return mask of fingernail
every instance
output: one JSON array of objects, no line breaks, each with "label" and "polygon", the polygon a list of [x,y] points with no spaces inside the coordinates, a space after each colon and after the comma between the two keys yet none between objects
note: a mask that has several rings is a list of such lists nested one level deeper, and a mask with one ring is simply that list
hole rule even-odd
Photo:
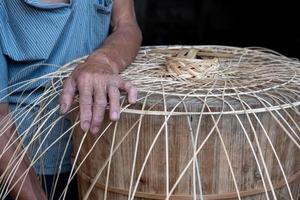
[{"label": "fingernail", "polygon": [[135,104],[136,102],[136,97],[130,97],[129,100],[130,104]]},{"label": "fingernail", "polygon": [[92,133],[95,134],[99,132],[99,128],[97,127],[93,127],[91,130]]},{"label": "fingernail", "polygon": [[82,127],[83,131],[88,131],[90,126],[88,122],[84,122]]},{"label": "fingernail", "polygon": [[111,115],[112,119],[113,120],[118,120],[119,119],[119,115],[118,112],[114,111],[113,113],[112,111],[112,117]]},{"label": "fingernail", "polygon": [[67,106],[66,104],[61,104],[60,109],[61,114],[65,114]]}]

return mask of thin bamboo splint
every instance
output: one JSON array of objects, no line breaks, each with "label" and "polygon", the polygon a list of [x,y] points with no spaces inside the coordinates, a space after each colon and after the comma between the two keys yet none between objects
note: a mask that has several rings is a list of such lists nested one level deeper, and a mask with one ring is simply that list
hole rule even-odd
[{"label": "thin bamboo splint", "polygon": [[[229,200],[237,199],[250,200],[293,199],[297,200],[300,180],[300,128],[299,123],[300,87],[300,61],[291,59],[270,50],[259,48],[241,48],[221,46],[159,46],[155,47],[143,47],[134,62],[121,75],[123,79],[131,81],[138,88],[139,96],[137,104],[131,106],[126,100],[126,94],[121,95],[122,113],[119,122],[110,122],[107,116],[97,137],[83,132],[79,128],[78,105],[69,112],[73,120],[73,125],[70,129],[73,137],[74,148],[73,167],[70,180],[77,176],[81,199],[138,200],[160,199],[185,200],[193,199],[214,200]],[[60,93],[63,81],[79,63],[84,62],[85,58],[81,58],[60,68],[57,72],[23,83],[30,84],[41,79],[49,79],[50,83],[43,96],[34,102],[44,108],[49,99],[55,99]],[[9,186],[12,170],[1,176],[5,186]],[[26,154],[29,148],[20,147],[20,151],[16,152],[15,159]],[[44,114],[34,119],[37,127],[49,113]],[[44,130],[35,131],[35,136],[32,140],[42,142],[38,139]],[[7,195],[10,187],[1,187],[1,195]],[[32,160],[32,164],[37,161],[41,153]],[[2,128],[1,133],[11,125],[7,124]],[[26,112],[20,113],[19,117],[26,116]],[[65,197],[62,193],[61,200]],[[58,110],[57,106],[53,111]]]}]

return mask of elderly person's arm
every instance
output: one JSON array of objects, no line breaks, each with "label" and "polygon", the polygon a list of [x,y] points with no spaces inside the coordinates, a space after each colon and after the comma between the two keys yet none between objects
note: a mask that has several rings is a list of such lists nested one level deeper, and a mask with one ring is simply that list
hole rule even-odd
[{"label": "elderly person's arm", "polygon": [[81,128],[85,131],[89,130],[93,133],[97,133],[103,120],[105,109],[109,100],[110,110],[110,118],[113,120],[118,120],[120,113],[120,89],[128,92],[128,99],[130,103],[135,103],[137,94],[135,88],[128,82],[123,81],[117,74],[121,71],[133,61],[139,49],[142,38],[141,32],[136,21],[134,9],[133,0],[114,0],[112,19],[112,34],[105,40],[103,47],[96,51],[91,55],[88,58],[85,63],[78,66],[66,81],[64,87],[60,100],[61,112],[64,113],[70,109],[75,94],[78,90],[80,98],[80,112]]},{"label": "elderly person's arm", "polygon": [[[9,116],[9,107],[7,103],[0,103],[0,131],[1,129],[0,136],[0,175],[3,175],[4,172],[6,172],[5,174],[15,173],[11,182],[10,187],[15,184],[15,186],[10,194],[16,199],[17,195],[19,200],[40,200],[47,199],[43,190],[34,172],[32,167],[29,172],[26,176],[23,176],[24,172],[29,168],[30,162],[26,156],[21,160],[19,167],[15,170],[11,171],[16,165],[19,160],[12,162],[13,156],[16,151],[21,152],[17,148],[19,143],[16,139],[15,135],[12,134],[15,132],[14,126],[11,121],[7,116]],[[2,185],[6,181],[5,176],[4,179],[0,181]],[[13,145],[11,141],[17,141]],[[10,126],[6,126],[10,124]],[[7,166],[10,165],[10,167]]]}]

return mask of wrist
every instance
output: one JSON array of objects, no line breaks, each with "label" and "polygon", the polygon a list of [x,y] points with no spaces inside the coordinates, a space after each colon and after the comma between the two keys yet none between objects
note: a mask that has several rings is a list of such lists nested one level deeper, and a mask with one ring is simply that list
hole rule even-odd
[{"label": "wrist", "polygon": [[117,63],[112,60],[109,55],[106,52],[99,50],[89,56],[88,59],[89,60],[92,62],[96,63],[103,66],[107,66],[111,71],[114,74],[119,74],[120,70]]}]

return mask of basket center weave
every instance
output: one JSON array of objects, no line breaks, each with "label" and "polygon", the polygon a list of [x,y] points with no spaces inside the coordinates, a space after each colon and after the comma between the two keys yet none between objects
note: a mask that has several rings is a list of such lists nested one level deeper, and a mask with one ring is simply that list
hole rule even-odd
[{"label": "basket center weave", "polygon": [[226,78],[232,77],[233,74],[231,70],[222,67],[221,63],[218,57],[213,55],[205,56],[199,56],[203,53],[196,49],[192,49],[188,50],[183,50],[179,51],[176,55],[173,55],[167,58],[165,64],[166,70],[163,76],[170,77],[174,77],[183,79],[196,80],[203,79],[203,78],[207,79]]}]

